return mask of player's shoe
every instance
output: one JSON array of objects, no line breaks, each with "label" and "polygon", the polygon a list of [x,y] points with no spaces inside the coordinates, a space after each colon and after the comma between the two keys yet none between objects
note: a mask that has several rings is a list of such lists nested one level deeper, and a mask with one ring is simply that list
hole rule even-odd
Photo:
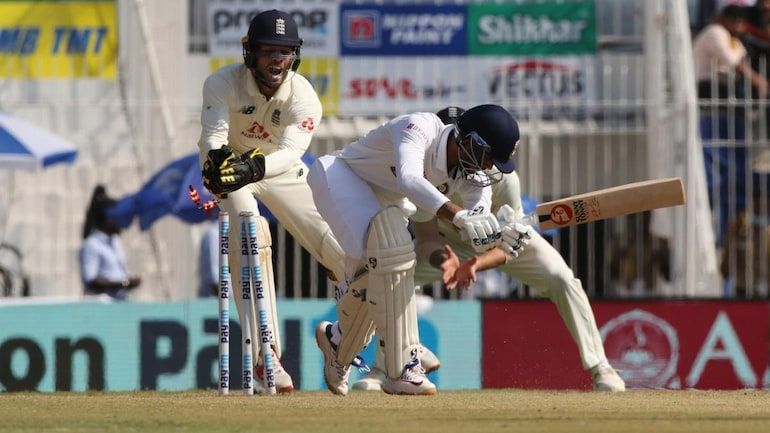
[{"label": "player's shoe", "polygon": [[595,391],[614,392],[624,392],[626,388],[623,379],[618,374],[615,369],[608,365],[600,365],[592,368],[593,388]]},{"label": "player's shoe", "polygon": [[334,394],[343,396],[348,394],[348,380],[351,364],[342,365],[336,361],[336,348],[331,341],[331,331],[332,323],[327,321],[323,321],[317,326],[315,334],[317,345],[324,355],[324,376],[327,387]]},{"label": "player's shoe", "polygon": [[[357,381],[353,383],[352,387],[354,390],[367,391],[382,391],[382,382],[387,378],[381,367],[375,365],[372,369]],[[440,369],[440,362],[436,355],[431,350],[424,346],[420,345],[418,353],[421,365],[427,374]]]},{"label": "player's shoe", "polygon": [[373,367],[368,373],[361,377],[358,381],[354,382],[352,387],[354,390],[367,391],[382,391],[382,383],[386,378],[385,372],[379,368]]},{"label": "player's shoe", "polygon": [[[271,349],[273,357],[275,384],[277,393],[290,393],[294,391],[292,378],[282,366],[278,357],[275,352]],[[262,394],[265,390],[263,386],[264,382],[264,369],[261,356],[255,369],[257,379],[255,382],[255,392]]]},{"label": "player's shoe", "polygon": [[425,376],[425,371],[420,364],[419,359],[415,359],[406,365],[400,377],[394,379],[386,377],[382,384],[382,389],[386,394],[407,395],[435,395],[437,392],[435,385]]},{"label": "player's shoe", "polygon": [[431,350],[421,344],[419,347],[418,355],[423,369],[425,370],[426,374],[436,371],[440,368],[440,361],[437,357]]}]

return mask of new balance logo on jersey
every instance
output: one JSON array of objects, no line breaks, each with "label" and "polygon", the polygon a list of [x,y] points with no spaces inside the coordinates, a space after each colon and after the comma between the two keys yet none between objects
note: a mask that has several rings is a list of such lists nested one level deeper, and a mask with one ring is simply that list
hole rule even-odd
[{"label": "new balance logo on jersey", "polygon": [[285,22],[283,18],[280,18],[276,19],[276,27],[275,31],[276,35],[285,35]]},{"label": "new balance logo on jersey", "polygon": [[272,114],[271,117],[271,121],[275,126],[279,126],[280,124],[280,117],[281,113],[280,110],[276,109],[275,109]]}]

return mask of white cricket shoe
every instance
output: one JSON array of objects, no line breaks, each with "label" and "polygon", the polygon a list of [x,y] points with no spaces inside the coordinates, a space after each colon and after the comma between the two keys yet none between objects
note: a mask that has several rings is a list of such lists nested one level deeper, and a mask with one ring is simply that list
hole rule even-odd
[{"label": "white cricket shoe", "polygon": [[[277,393],[290,393],[294,391],[292,378],[282,366],[278,357],[275,352],[271,349],[273,357],[274,372],[275,380],[275,385]],[[261,394],[265,392],[264,385],[264,369],[261,356],[255,369],[257,379],[255,382],[255,392]]]},{"label": "white cricket shoe", "polygon": [[336,349],[331,341],[331,329],[332,323],[327,321],[323,321],[317,326],[315,334],[317,345],[324,355],[324,376],[327,387],[333,394],[346,396],[348,393],[348,380],[350,369],[350,364],[344,366],[337,362],[336,357]]},{"label": "white cricket shoe", "polygon": [[596,391],[611,392],[624,392],[626,388],[623,379],[618,374],[615,369],[608,365],[600,365],[592,368],[593,388]]},{"label": "white cricket shoe", "polygon": [[379,368],[373,367],[370,371],[363,376],[358,381],[354,382],[352,387],[354,390],[367,391],[382,391],[382,383],[386,378],[385,372]]},{"label": "white cricket shoe", "polygon": [[425,376],[425,371],[420,364],[419,358],[406,365],[400,377],[395,379],[386,377],[382,384],[382,389],[386,394],[407,395],[435,395],[437,392],[435,385]]},{"label": "white cricket shoe", "polygon": [[420,344],[418,352],[418,356],[421,364],[426,373],[432,373],[440,368],[440,361],[437,357],[431,350],[424,346]]},{"label": "white cricket shoe", "polygon": [[[354,390],[367,391],[382,391],[382,383],[386,377],[385,372],[379,367],[375,365],[372,369],[357,381],[353,383],[352,387]],[[431,350],[420,344],[418,355],[422,366],[426,374],[436,371],[440,368],[440,362],[436,355]]]}]

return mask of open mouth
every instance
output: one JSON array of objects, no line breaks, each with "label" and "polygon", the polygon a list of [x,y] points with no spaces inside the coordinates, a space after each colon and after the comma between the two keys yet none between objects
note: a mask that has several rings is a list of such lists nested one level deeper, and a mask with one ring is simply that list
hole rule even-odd
[{"label": "open mouth", "polygon": [[276,82],[281,80],[283,76],[284,70],[283,68],[279,67],[270,66],[267,70],[269,79]]}]

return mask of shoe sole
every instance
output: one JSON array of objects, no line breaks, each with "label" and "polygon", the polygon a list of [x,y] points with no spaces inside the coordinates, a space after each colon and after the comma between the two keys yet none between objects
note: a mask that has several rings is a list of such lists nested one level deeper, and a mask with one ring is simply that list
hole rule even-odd
[{"label": "shoe sole", "polygon": [[319,335],[320,328],[316,328],[315,337],[317,345],[319,349],[324,355],[324,381],[327,386],[327,389],[335,395],[347,396],[347,394],[342,392],[331,386],[326,378],[325,369],[326,369],[326,365],[330,363],[330,359],[327,357],[326,352],[321,347],[322,343],[320,338],[326,338],[325,333],[325,328],[323,331],[323,336]]},{"label": "shoe sole", "polygon": [[383,387],[382,391],[389,395],[395,395],[416,396],[432,396],[437,394],[437,390],[435,389],[430,390],[420,393],[397,392],[396,393],[387,391]]},{"label": "shoe sole", "polygon": [[624,392],[627,390],[624,388],[616,388],[600,386],[597,386],[592,389],[596,392],[600,392],[619,393]]},{"label": "shoe sole", "polygon": [[[290,387],[277,388],[276,390],[278,394],[289,394],[293,392],[294,390],[293,386],[288,386]],[[262,389],[259,391],[254,390],[259,394],[265,394],[264,389]]]}]

